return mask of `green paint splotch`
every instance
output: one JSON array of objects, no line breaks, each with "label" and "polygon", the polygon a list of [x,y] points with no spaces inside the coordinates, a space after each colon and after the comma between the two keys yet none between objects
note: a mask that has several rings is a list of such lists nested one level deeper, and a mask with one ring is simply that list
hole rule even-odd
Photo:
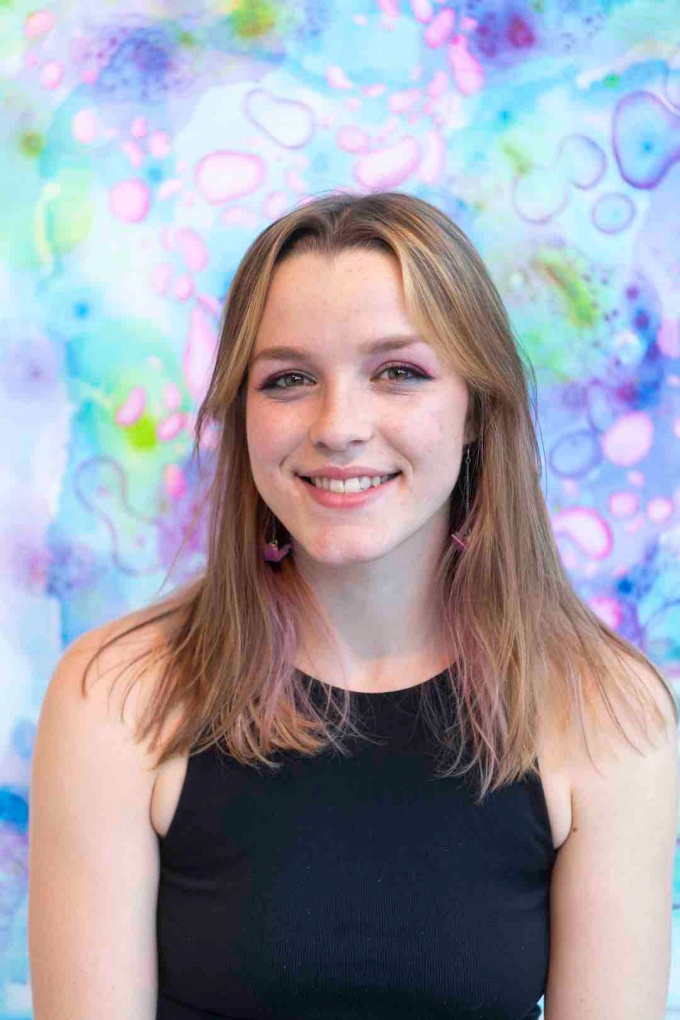
[{"label": "green paint splotch", "polygon": [[44,262],[49,263],[56,257],[66,254],[87,238],[91,230],[94,214],[94,205],[91,195],[92,174],[89,169],[69,167],[62,170],[51,180],[46,182],[36,208],[35,222],[36,246]]},{"label": "green paint splotch", "polygon": [[265,35],[273,29],[277,20],[276,5],[266,0],[241,0],[233,6],[231,13],[231,22],[236,35],[244,39],[256,39]]},{"label": "green paint splotch", "polygon": [[554,250],[541,250],[535,260],[535,266],[550,282],[561,297],[567,320],[577,328],[587,329],[595,327],[599,317],[597,303],[590,289],[584,280],[578,266],[574,265],[569,256]]},{"label": "green paint splotch", "polygon": [[[80,412],[87,413],[89,434],[94,448],[108,451],[113,458],[125,463],[137,454],[160,453],[165,461],[177,455],[177,450],[191,447],[191,438],[184,431],[172,442],[162,442],[158,437],[158,424],[167,414],[163,399],[164,388],[170,381],[184,388],[181,360],[167,345],[167,338],[162,331],[143,320],[112,317],[110,309],[102,306],[97,317],[98,326],[96,342],[90,331],[70,334],[67,350],[69,396]],[[120,424],[116,417],[133,389],[143,384],[146,394],[146,403],[140,415],[130,424]],[[163,360],[163,368],[150,373],[143,370],[151,358]]]},{"label": "green paint splotch", "polygon": [[19,149],[22,155],[30,159],[35,159],[42,153],[45,143],[45,138],[40,132],[32,130],[24,130],[19,137]]}]

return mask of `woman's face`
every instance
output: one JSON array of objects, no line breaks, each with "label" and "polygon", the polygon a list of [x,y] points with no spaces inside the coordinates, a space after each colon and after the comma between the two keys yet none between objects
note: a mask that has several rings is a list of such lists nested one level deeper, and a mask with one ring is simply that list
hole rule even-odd
[{"label": "woman's face", "polygon": [[[462,378],[443,365],[431,347],[420,339],[406,311],[398,262],[389,254],[354,250],[341,253],[335,260],[312,254],[295,255],[275,270],[249,366],[246,405],[247,443],[254,480],[260,495],[291,535],[293,550],[320,562],[338,565],[378,559],[410,542],[415,554],[424,554],[425,547],[441,549],[447,535],[450,496],[459,474],[464,444],[473,437],[465,431],[469,392]],[[313,488],[299,477],[327,467],[349,468],[366,465],[373,476],[401,472],[397,478],[354,507],[328,507],[315,500]],[[415,338],[408,346],[369,352],[368,345],[396,336]],[[294,348],[300,353],[274,353],[273,348]]]}]

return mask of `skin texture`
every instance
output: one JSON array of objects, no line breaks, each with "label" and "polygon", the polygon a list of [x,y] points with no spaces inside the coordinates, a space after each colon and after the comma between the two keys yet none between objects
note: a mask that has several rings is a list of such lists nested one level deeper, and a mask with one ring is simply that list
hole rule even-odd
[{"label": "skin texture", "polygon": [[[433,629],[431,577],[448,537],[449,500],[460,471],[464,445],[473,438],[465,427],[469,398],[465,380],[445,365],[425,340],[400,350],[367,355],[360,350],[366,343],[392,334],[419,334],[406,309],[399,265],[392,256],[369,251],[349,251],[332,260],[313,254],[296,255],[275,270],[250,363],[247,397],[247,440],[254,481],[263,499],[290,532],[296,564],[322,604],[343,651],[339,662],[337,652],[322,647],[311,629],[304,642],[328,683],[343,675],[339,685],[377,690],[416,683],[448,664]],[[330,509],[315,503],[294,473],[329,465],[343,467],[355,464],[375,466],[379,473],[403,472],[384,494],[366,506],[347,510]],[[261,351],[281,343],[303,349],[309,354],[280,361],[253,361]],[[407,372],[384,369],[401,362],[430,377],[420,380]],[[279,379],[274,389],[262,389],[263,384],[284,372],[301,373]]]}]

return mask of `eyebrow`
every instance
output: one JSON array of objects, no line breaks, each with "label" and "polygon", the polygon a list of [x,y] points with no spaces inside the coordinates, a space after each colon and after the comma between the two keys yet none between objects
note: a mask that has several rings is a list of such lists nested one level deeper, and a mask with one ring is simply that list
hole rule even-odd
[{"label": "eyebrow", "polygon": [[[360,354],[374,354],[399,349],[416,344],[426,344],[420,336],[396,334],[383,337],[359,346]],[[313,360],[314,352],[305,349],[284,345],[277,345],[263,349],[252,358],[251,365],[263,360],[280,361],[298,358],[302,359]]]}]

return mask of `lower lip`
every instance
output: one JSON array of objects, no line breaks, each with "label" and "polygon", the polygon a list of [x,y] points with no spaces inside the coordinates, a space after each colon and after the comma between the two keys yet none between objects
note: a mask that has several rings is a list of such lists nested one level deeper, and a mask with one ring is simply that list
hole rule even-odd
[{"label": "lower lip", "polygon": [[371,502],[381,494],[391,488],[394,482],[398,480],[400,473],[383,484],[355,493],[336,493],[316,486],[303,480],[299,475],[298,479],[312,497],[321,505],[332,508],[349,509]]}]

